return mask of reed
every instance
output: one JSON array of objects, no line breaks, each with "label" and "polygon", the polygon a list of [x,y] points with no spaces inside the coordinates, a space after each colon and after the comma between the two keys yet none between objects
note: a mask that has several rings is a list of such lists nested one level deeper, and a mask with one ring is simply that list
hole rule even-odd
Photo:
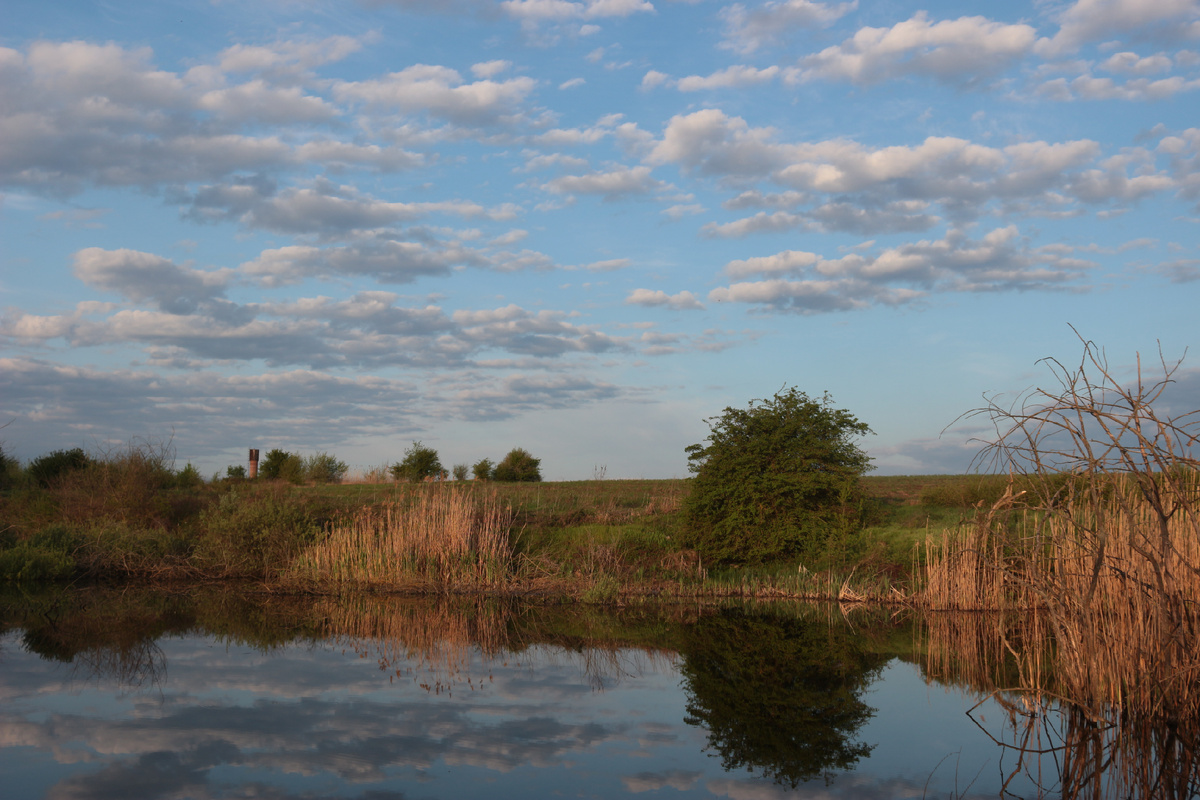
[{"label": "reed", "polygon": [[396,497],[378,505],[364,507],[345,520],[331,525],[323,541],[306,549],[295,563],[290,576],[297,581],[334,585],[351,584],[392,588],[415,587],[446,590],[498,586],[507,581],[513,562],[512,513],[507,507],[501,505],[494,493],[471,493],[452,487],[440,487],[434,491],[419,491]]},{"label": "reed", "polygon": [[[973,521],[928,547],[923,586],[913,600],[930,609],[1039,609],[1052,636],[1057,692],[1087,719],[1106,720],[1114,710],[1139,721],[1200,725],[1200,649],[1194,645],[1200,628],[1200,464],[1190,453],[1198,438],[1196,412],[1170,417],[1156,410],[1178,364],[1164,366],[1161,380],[1144,382],[1140,370],[1133,384],[1117,383],[1095,346],[1085,342],[1084,361],[1074,372],[1052,362],[1063,387],[1057,392],[1039,390],[1023,407],[988,407],[1001,435],[986,452],[1011,475],[1006,491],[989,509],[979,508]],[[1034,658],[1032,649],[1013,648],[1017,660]]]}]

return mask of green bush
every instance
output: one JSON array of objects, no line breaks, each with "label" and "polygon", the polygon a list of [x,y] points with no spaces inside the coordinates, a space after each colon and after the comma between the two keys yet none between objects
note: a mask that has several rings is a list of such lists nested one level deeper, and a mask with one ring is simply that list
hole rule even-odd
[{"label": "green bush", "polygon": [[444,472],[437,451],[432,448],[425,446],[420,441],[414,441],[410,447],[406,449],[404,459],[392,466],[390,471],[396,480],[421,481],[428,477],[437,478],[441,477]]},{"label": "green bush", "polygon": [[466,481],[469,473],[469,469],[467,465],[463,464],[456,464],[452,469],[453,478],[457,481]]},{"label": "green bush", "polygon": [[51,525],[35,533],[25,541],[16,543],[0,551],[0,580],[13,581],[49,581],[70,579],[78,568],[73,554],[82,545],[79,536],[65,525]]},{"label": "green bush", "polygon": [[484,481],[490,480],[492,477],[494,465],[490,458],[484,458],[472,465],[472,474],[475,480]]},{"label": "green bush", "polygon": [[43,488],[47,488],[63,476],[69,473],[83,470],[92,464],[92,459],[79,447],[68,450],[58,450],[34,459],[30,464],[27,471],[31,479]]},{"label": "green bush", "polygon": [[75,573],[76,565],[72,557],[65,553],[22,544],[0,552],[0,580],[11,581],[42,581],[65,580],[71,578]]},{"label": "green bush", "polygon": [[304,548],[318,539],[321,529],[302,506],[287,495],[253,494],[231,491],[200,515],[196,556],[201,565],[231,574],[249,574],[260,575],[283,569]]},{"label": "green bush", "polygon": [[334,456],[325,452],[319,452],[307,457],[304,461],[304,475],[308,480],[318,484],[337,483],[341,482],[348,470],[347,464],[339,460]]},{"label": "green bush", "polygon": [[245,480],[247,477],[247,471],[245,466],[241,465],[232,465],[227,466],[225,480],[238,481]]},{"label": "green bush", "polygon": [[500,482],[538,482],[542,480],[540,472],[540,459],[535,458],[527,451],[521,448],[513,448],[495,468],[492,475],[493,479]]},{"label": "green bush", "polygon": [[870,467],[870,459],[854,442],[871,429],[847,411],[833,408],[828,393],[818,401],[793,388],[784,388],[771,399],[751,401],[747,409],[726,408],[720,416],[707,419],[711,431],[706,444],[694,444],[687,448],[693,478],[683,506],[685,544],[697,550],[706,561],[718,563],[756,563],[799,556],[812,557],[844,546],[861,527],[863,493],[860,478]]}]

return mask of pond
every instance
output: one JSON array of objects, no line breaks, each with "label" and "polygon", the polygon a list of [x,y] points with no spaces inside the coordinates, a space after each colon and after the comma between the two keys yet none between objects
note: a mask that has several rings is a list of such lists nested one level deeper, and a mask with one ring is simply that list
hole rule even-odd
[{"label": "pond", "polygon": [[0,792],[6,798],[525,798],[529,797],[944,798],[1099,796],[1193,797],[1200,784],[1189,738],[1180,746],[1177,731],[1130,740],[1123,730],[1081,719],[1062,706],[990,688],[1013,678],[1011,663],[969,664],[969,647],[908,612],[801,605],[651,605],[614,609],[451,598],[433,600],[392,597],[304,598],[221,591],[162,592],[89,590],[47,595],[5,594],[0,651]]}]

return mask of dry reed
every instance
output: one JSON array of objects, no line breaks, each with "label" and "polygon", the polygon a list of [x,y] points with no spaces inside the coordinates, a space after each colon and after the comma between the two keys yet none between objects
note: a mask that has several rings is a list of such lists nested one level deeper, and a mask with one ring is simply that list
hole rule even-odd
[{"label": "dry reed", "polygon": [[410,586],[448,590],[469,587],[476,588],[500,585],[507,579],[512,563],[511,511],[499,503],[495,494],[471,493],[452,487],[440,487],[435,491],[423,491],[360,510],[349,519],[331,526],[323,542],[308,548],[297,561],[292,574],[298,580],[335,585],[350,584],[394,588]]}]

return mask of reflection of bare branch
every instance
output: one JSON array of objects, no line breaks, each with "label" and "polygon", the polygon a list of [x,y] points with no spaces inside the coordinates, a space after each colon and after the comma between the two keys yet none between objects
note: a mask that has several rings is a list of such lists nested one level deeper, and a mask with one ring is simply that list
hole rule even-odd
[{"label": "reflection of bare branch", "polygon": [[154,640],[142,639],[128,646],[112,647],[93,647],[82,650],[75,654],[73,661],[77,673],[88,680],[95,679],[110,680],[123,690],[139,691],[161,687],[166,677],[167,665],[165,654]]}]

